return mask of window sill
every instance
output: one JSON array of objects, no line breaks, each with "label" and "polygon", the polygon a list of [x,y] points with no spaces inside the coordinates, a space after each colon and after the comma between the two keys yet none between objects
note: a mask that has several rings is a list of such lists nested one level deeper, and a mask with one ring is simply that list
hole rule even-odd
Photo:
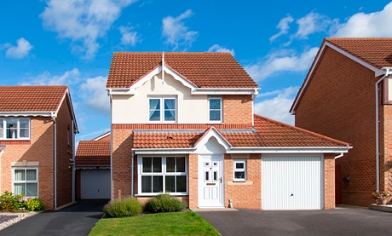
[{"label": "window sill", "polygon": [[253,185],[253,181],[227,181],[227,185]]}]

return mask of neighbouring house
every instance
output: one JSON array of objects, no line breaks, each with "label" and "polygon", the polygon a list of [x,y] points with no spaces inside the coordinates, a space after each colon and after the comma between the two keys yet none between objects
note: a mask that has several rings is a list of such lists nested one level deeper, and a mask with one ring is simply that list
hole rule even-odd
[{"label": "neighbouring house", "polygon": [[0,170],[1,174],[0,183],[0,192],[8,191],[17,194],[23,194],[27,198],[40,198],[45,204],[47,209],[54,209],[60,206],[73,202],[73,188],[72,171],[69,167],[69,161],[74,158],[74,146],[75,135],[78,131],[69,90],[67,86],[0,86]]},{"label": "neighbouring house", "polygon": [[336,158],[349,151],[349,144],[263,117],[254,114],[253,105],[259,89],[257,85],[230,53],[221,53],[205,52],[199,53],[119,52],[114,53],[108,77],[107,88],[111,104],[111,159],[112,199],[129,195],[134,196],[143,202],[160,193],[165,192],[177,197],[183,201],[191,208],[202,208],[227,207],[261,209],[326,209],[335,207],[335,180],[334,171]]},{"label": "neighbouring house", "polygon": [[295,117],[295,125],[331,137],[349,142],[354,147],[344,158],[336,160],[336,202],[340,203],[366,206],[375,202],[371,195],[375,191],[392,192],[392,176],[391,172],[392,156],[392,60],[392,38],[325,38],[305,79],[294,101],[290,111]]},{"label": "neighbouring house", "polygon": [[77,150],[75,159],[76,177],[76,199],[111,199],[111,189],[110,166],[110,133],[108,132],[91,140],[80,141]]}]

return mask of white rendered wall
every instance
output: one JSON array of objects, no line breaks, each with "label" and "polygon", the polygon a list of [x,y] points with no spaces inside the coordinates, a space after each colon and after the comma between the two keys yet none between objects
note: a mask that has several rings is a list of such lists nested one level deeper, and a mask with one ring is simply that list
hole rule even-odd
[{"label": "white rendered wall", "polygon": [[176,80],[170,75],[165,73],[164,83],[162,82],[161,73],[155,76],[137,89],[135,95],[114,95],[112,98],[112,124],[130,124],[153,123],[149,121],[149,97],[177,97],[177,119],[175,123],[180,123],[184,124],[193,123],[209,123],[209,114],[208,97],[205,95],[195,95],[191,96],[191,91],[180,82]]}]

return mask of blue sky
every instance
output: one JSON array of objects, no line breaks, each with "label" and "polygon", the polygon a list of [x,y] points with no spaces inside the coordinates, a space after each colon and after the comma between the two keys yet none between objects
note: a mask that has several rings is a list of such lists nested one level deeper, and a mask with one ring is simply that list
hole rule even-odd
[{"label": "blue sky", "polygon": [[361,0],[299,1],[213,0],[149,0],[145,1],[141,0],[15,0],[2,2],[0,10],[0,85],[69,85],[80,132],[76,141],[90,139],[110,130],[109,102],[105,88],[106,79],[109,69],[112,53],[116,51],[186,51],[190,52],[219,51],[230,51],[262,89],[255,101],[255,112],[262,115],[288,123],[293,124],[294,118],[288,111],[324,37],[392,37],[392,2],[380,0],[370,1]]}]

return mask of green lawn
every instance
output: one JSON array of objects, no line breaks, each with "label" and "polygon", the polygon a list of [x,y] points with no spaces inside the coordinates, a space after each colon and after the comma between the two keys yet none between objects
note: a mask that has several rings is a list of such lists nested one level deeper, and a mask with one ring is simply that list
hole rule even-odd
[{"label": "green lawn", "polygon": [[111,235],[116,236],[127,235],[125,236],[134,235],[220,235],[212,226],[196,213],[191,211],[185,211],[187,212],[168,213],[148,214],[139,216],[123,218],[119,218],[101,219],[95,226],[90,233],[89,236],[107,236]]}]

